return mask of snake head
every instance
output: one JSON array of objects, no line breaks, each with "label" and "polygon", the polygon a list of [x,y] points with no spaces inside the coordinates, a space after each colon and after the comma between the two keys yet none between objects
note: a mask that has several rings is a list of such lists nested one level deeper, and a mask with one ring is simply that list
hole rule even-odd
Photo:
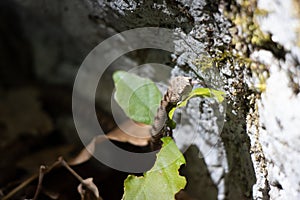
[{"label": "snake head", "polygon": [[170,86],[168,89],[170,102],[173,103],[177,104],[177,103],[182,101],[187,98],[193,87],[192,83],[192,79],[190,77],[178,76],[179,77],[175,77],[170,80]]}]

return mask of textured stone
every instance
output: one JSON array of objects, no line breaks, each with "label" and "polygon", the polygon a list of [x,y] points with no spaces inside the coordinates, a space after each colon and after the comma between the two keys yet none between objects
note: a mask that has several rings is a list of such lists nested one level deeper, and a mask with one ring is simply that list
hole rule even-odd
[{"label": "textured stone", "polygon": [[[299,39],[295,31],[297,26],[300,27],[300,18],[293,14],[293,10],[297,3],[292,1],[276,2],[265,0],[258,1],[258,8],[266,9],[270,13],[265,17],[259,19],[259,23],[262,29],[272,33],[272,38],[280,44],[287,50],[291,50],[286,55],[284,60],[278,60],[270,51],[260,51],[252,53],[252,58],[266,64],[270,69],[270,76],[266,82],[266,90],[262,95],[261,99],[257,103],[258,108],[259,122],[255,131],[255,143],[259,145],[259,153],[254,153],[253,161],[255,166],[257,181],[254,187],[254,199],[300,199],[300,184],[299,167],[300,153],[299,149],[300,139],[299,125],[300,121],[299,109],[300,101],[298,89],[300,84],[300,70],[299,66],[300,54],[300,49],[296,44]],[[254,141],[253,136],[250,140]],[[252,147],[257,150],[253,144]]]}]

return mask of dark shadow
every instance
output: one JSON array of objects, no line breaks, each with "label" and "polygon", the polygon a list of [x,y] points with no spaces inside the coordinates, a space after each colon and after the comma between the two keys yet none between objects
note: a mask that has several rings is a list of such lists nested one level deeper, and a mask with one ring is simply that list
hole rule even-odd
[{"label": "dark shadow", "polygon": [[20,13],[18,13],[18,7],[13,1],[7,0],[1,0],[0,3],[0,61],[0,85],[5,87],[12,86],[17,86],[22,85],[27,82],[30,82],[33,78],[33,61],[32,48],[30,43],[24,32],[21,21]]},{"label": "dark shadow", "polygon": [[[226,199],[234,200],[237,199],[252,199],[252,188],[256,181],[256,179],[252,161],[250,153],[250,140],[246,132],[246,115],[243,113],[247,113],[241,109],[239,113],[235,115],[232,112],[232,106],[230,103],[227,107],[226,120],[221,136],[223,142],[225,147],[229,169],[229,172],[225,175]],[[242,104],[240,108],[245,108]]]},{"label": "dark shadow", "polygon": [[188,194],[190,196],[195,199],[199,200],[203,199],[204,200],[213,200],[217,199],[218,193],[217,187],[213,182],[211,178],[205,162],[199,151],[198,147],[192,144],[184,154],[186,159],[186,166],[184,166],[181,170],[181,174],[185,176],[187,180],[187,184],[185,188],[185,190]]}]

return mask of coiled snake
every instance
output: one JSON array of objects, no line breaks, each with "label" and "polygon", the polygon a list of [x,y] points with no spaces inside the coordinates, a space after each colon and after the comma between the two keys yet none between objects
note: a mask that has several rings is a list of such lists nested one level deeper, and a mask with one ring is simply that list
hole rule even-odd
[{"label": "coiled snake", "polygon": [[168,114],[173,107],[174,107],[180,102],[187,98],[188,94],[192,91],[193,86],[191,78],[182,76],[177,76],[179,77],[175,77],[170,80],[170,85],[167,90],[160,103],[160,105],[155,116],[153,125],[152,126],[150,131],[151,135],[151,139],[150,143],[153,150],[156,150],[161,148],[161,138],[167,136],[172,136],[172,130],[169,126],[168,123],[170,120],[168,116]]}]

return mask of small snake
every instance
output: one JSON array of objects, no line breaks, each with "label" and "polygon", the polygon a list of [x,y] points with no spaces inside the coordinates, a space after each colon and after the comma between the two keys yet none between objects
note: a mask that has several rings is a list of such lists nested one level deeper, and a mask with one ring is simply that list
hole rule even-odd
[{"label": "small snake", "polygon": [[151,135],[151,139],[150,143],[153,150],[156,150],[161,148],[162,143],[160,139],[163,137],[168,136],[172,136],[172,130],[168,125],[169,120],[168,114],[173,107],[174,107],[180,102],[187,98],[188,94],[192,91],[192,87],[193,87],[191,78],[182,76],[177,76],[179,77],[175,77],[170,80],[170,85],[167,90],[161,101],[155,117],[154,122],[150,131]]}]

